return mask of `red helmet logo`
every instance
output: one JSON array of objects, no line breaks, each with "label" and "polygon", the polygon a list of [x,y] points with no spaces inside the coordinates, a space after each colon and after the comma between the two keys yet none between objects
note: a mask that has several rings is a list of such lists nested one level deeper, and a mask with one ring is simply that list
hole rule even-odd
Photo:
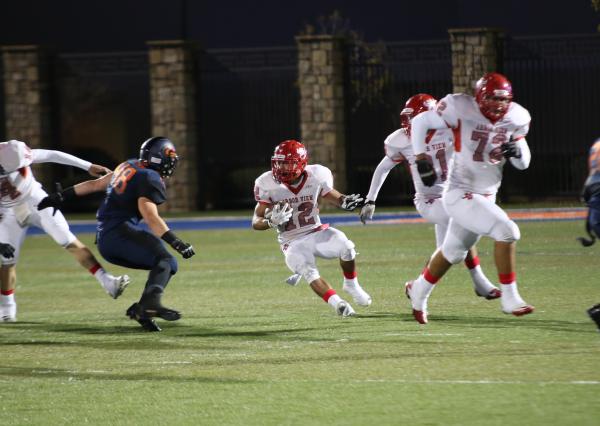
[{"label": "red helmet logo", "polygon": [[420,93],[411,97],[406,101],[404,109],[400,112],[401,127],[406,129],[410,133],[411,120],[417,115],[422,112],[434,109],[437,101],[432,95]]},{"label": "red helmet logo", "polygon": [[303,144],[295,140],[286,140],[277,146],[271,159],[271,165],[274,180],[279,183],[289,184],[293,182],[301,176],[307,164],[308,158],[307,150]]},{"label": "red helmet logo", "polygon": [[513,96],[512,86],[510,82],[504,75],[497,73],[488,73],[477,81],[475,89],[475,99],[479,107],[482,114],[491,121],[495,122],[501,119],[507,112],[510,106]]}]

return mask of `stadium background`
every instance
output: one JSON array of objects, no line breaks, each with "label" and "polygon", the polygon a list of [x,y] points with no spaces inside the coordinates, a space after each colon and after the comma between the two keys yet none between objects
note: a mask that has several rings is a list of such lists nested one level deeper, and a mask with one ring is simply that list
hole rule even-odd
[{"label": "stadium background", "polygon": [[[448,31],[458,28],[498,28],[497,68],[513,81],[515,100],[530,110],[534,119],[528,140],[535,156],[529,171],[517,174],[508,168],[500,195],[501,201],[576,199],[586,172],[587,147],[600,134],[596,111],[600,110],[600,79],[600,36],[593,25],[598,19],[590,3],[574,4],[567,10],[552,10],[541,2],[507,2],[483,14],[481,1],[434,2],[435,15],[415,3],[396,10],[392,6],[374,3],[383,12],[368,21],[357,2],[308,2],[285,13],[272,2],[260,2],[250,10],[238,5],[210,6],[183,0],[166,8],[158,2],[105,2],[103,9],[83,11],[75,2],[24,2],[8,11],[7,22],[15,22],[27,9],[52,19],[38,19],[38,25],[6,27],[0,31],[4,60],[0,62],[0,139],[18,138],[40,147],[60,149],[112,167],[125,158],[135,155],[141,141],[151,134],[156,114],[151,114],[150,47],[146,40],[184,40],[190,43],[193,89],[192,93],[195,153],[183,158],[193,178],[178,182],[193,187],[193,210],[248,208],[253,205],[252,186],[254,178],[269,167],[271,148],[285,138],[303,139],[299,74],[299,47],[294,36],[307,33],[308,25],[314,28],[313,35],[330,35],[343,37],[343,138],[345,180],[337,185],[366,194],[372,172],[383,155],[383,138],[398,127],[398,113],[404,100],[416,92],[427,92],[439,98],[454,91],[451,41]],[[29,43],[45,61],[39,70],[45,96],[40,100],[45,129],[37,142],[8,131],[15,124],[8,121],[6,97],[14,74],[6,72],[6,56],[13,48]],[[377,202],[381,205],[410,204],[413,189],[405,169],[394,169]],[[59,179],[65,185],[85,178],[74,170],[53,166],[40,175],[46,186]],[[109,14],[115,21],[113,31],[90,36]],[[137,13],[145,17],[143,24],[126,25]],[[79,209],[92,211],[96,203],[91,199]],[[545,19],[535,19],[543,9]],[[83,25],[91,26],[88,31],[80,31]]]}]

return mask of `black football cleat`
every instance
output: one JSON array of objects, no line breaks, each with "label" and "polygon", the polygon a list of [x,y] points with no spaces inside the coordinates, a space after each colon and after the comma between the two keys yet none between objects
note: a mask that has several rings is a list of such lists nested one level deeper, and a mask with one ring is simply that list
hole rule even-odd
[{"label": "black football cleat", "polygon": [[148,318],[158,317],[168,321],[175,321],[181,318],[180,312],[163,306],[160,301],[162,293],[154,293],[146,296],[143,296],[138,305],[141,317]]},{"label": "black football cleat", "polygon": [[600,331],[600,304],[598,304],[587,310],[587,312],[590,317],[596,324],[598,328],[599,333]]},{"label": "black football cleat", "polygon": [[137,321],[141,325],[144,330],[151,332],[157,332],[161,331],[161,329],[152,318],[147,317],[143,316],[138,303],[135,303],[127,309],[126,314],[129,318]]}]

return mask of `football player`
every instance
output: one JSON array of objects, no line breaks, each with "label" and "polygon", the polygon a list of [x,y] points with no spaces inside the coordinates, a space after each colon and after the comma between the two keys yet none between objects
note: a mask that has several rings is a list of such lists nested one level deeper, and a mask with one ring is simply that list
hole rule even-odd
[{"label": "football player", "polygon": [[319,203],[320,199],[347,211],[352,211],[361,205],[363,199],[357,194],[343,195],[333,187],[333,177],[329,168],[316,164],[308,165],[308,155],[305,145],[295,140],[286,140],[277,146],[271,159],[271,170],[264,173],[256,179],[254,190],[256,204],[252,221],[253,229],[262,231],[272,229],[276,229],[279,244],[285,258],[286,265],[294,274],[286,281],[294,286],[303,277],[314,292],[326,302],[339,315],[344,317],[353,316],[355,312],[350,303],[341,298],[320,274],[316,264],[316,258],[339,259],[343,275],[343,290],[350,295],[357,304],[365,307],[371,305],[371,298],[358,283],[355,261],[356,252],[354,243],[341,231],[321,222],[319,215]]},{"label": "football player", "polygon": [[501,288],[501,308],[504,313],[519,316],[533,312],[534,308],[522,299],[517,288],[516,267],[516,243],[520,238],[519,228],[495,202],[497,191],[501,183],[504,164],[508,161],[516,168],[522,170],[529,166],[531,155],[525,138],[528,132],[531,118],[527,110],[512,100],[513,96],[512,85],[504,75],[497,73],[487,73],[477,82],[474,95],[460,94],[449,94],[437,104],[436,110],[423,112],[413,119],[411,139],[416,160],[417,170],[424,185],[432,187],[437,179],[437,172],[428,157],[427,132],[432,129],[453,129],[456,133],[454,145],[455,150],[453,167],[450,172],[448,188],[442,199],[444,206],[450,217],[447,233],[441,246],[433,254],[422,273],[416,280],[405,283],[405,291],[411,301],[414,319],[421,324],[427,323],[427,301],[436,284],[452,265],[464,260],[470,248],[484,235],[494,240],[495,261]]},{"label": "football player", "polygon": [[110,171],[106,168],[83,160],[71,155],[56,150],[31,149],[23,142],[15,140],[0,143],[0,234],[3,244],[0,255],[2,265],[0,275],[1,288],[0,303],[0,321],[16,322],[16,313],[17,307],[14,296],[16,284],[16,266],[27,231],[30,226],[35,226],[44,230],[54,241],[72,254],[80,264],[94,276],[111,297],[118,298],[130,281],[127,275],[115,277],[105,271],[90,250],[72,234],[64,217],[61,213],[54,215],[50,212],[37,210],[37,205],[47,194],[34,176],[30,167],[31,164],[51,162],[77,167],[87,171],[93,176],[100,176]]},{"label": "football player", "polygon": [[[133,304],[126,310],[126,315],[138,322],[144,330],[155,332],[162,330],[153,319],[158,317],[168,321],[180,320],[180,312],[163,306],[161,300],[168,282],[178,269],[177,261],[164,246],[161,240],[167,243],[187,260],[195,254],[192,245],[184,242],[175,235],[158,213],[158,206],[167,200],[164,179],[172,175],[179,161],[174,144],[166,137],[152,137],[141,145],[139,158],[127,160],[119,165],[111,174],[95,180],[83,182],[65,190],[46,197],[37,208],[59,208],[64,200],[98,191],[106,190],[106,196],[97,213],[97,238],[98,248],[103,257],[111,263],[128,268],[149,270],[148,279],[139,302]],[[139,222],[143,218],[151,232],[142,228]]]},{"label": "football player", "polygon": [[589,172],[588,176],[584,184],[581,197],[583,202],[588,206],[588,213],[586,221],[586,230],[590,239],[579,237],[578,239],[584,247],[590,246],[594,244],[596,238],[600,237],[600,139],[597,139],[590,149],[588,162]]},{"label": "football player", "polygon": [[[420,215],[435,226],[436,247],[440,247],[446,234],[450,218],[444,208],[441,200],[442,194],[447,186],[448,171],[451,167],[453,150],[453,132],[449,129],[435,129],[428,132],[426,140],[427,146],[427,158],[432,164],[437,177],[432,186],[425,186],[420,179],[410,138],[411,132],[411,120],[417,115],[422,112],[434,109],[437,101],[430,94],[417,94],[408,99],[400,114],[401,122],[401,128],[389,135],[384,142],[385,155],[375,170],[372,179],[365,203],[361,210],[360,217],[363,223],[372,219],[375,209],[375,202],[379,192],[389,172],[400,163],[409,164],[415,190],[414,204]],[[475,247],[470,247],[467,253],[465,264],[469,270],[476,295],[491,300],[501,297],[501,291],[489,281],[482,271]]]}]

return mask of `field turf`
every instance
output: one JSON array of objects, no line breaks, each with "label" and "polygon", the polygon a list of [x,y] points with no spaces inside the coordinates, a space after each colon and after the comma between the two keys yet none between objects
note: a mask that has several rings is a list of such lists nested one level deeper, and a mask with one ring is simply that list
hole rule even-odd
[{"label": "field turf", "polygon": [[[441,282],[430,300],[430,324],[421,327],[413,321],[402,283],[417,276],[433,249],[433,229],[431,225],[369,226],[339,227],[357,244],[359,279],[374,301],[369,309],[357,307],[358,318],[340,318],[302,282],[297,288],[282,282],[289,274],[271,231],[238,230],[181,232],[181,236],[195,244],[197,256],[188,261],[180,260],[180,270],[167,289],[164,304],[182,310],[183,318],[175,323],[160,322],[162,333],[145,333],[123,313],[139,297],[147,273],[127,270],[134,282],[116,302],[104,293],[97,282],[47,237],[28,237],[18,269],[18,323],[0,323],[0,425],[54,424],[298,425],[597,425],[600,417],[600,335],[584,311],[600,301],[600,244],[584,249],[573,239],[584,230],[581,222],[521,222],[522,239],[518,246],[518,278],[522,297],[537,308],[534,314],[520,318],[501,314],[498,302],[475,297],[466,268],[457,264]],[[482,266],[492,280],[496,282],[491,241],[485,239],[479,244]],[[341,294],[341,278],[337,261],[320,261],[320,271]],[[83,241],[93,247],[93,235],[80,235]],[[114,273],[127,272],[103,262]]]}]

